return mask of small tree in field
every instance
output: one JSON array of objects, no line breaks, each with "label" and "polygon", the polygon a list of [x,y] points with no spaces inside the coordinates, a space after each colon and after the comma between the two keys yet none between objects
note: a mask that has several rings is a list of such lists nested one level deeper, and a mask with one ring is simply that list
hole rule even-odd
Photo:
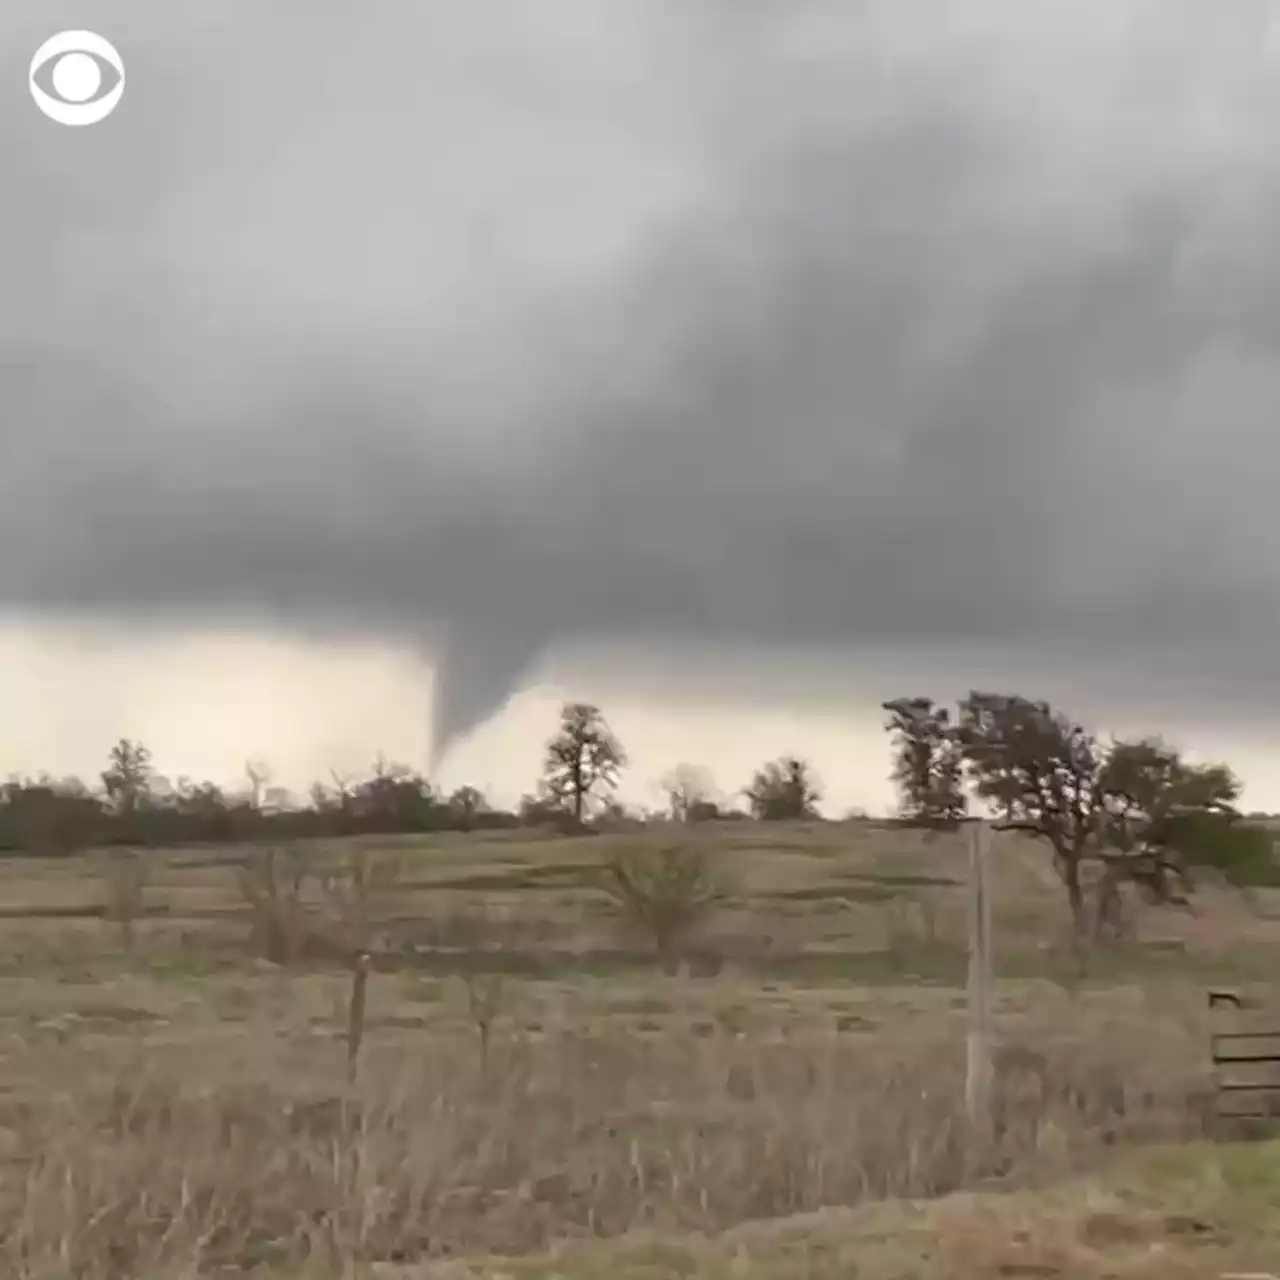
[{"label": "small tree in field", "polygon": [[821,792],[809,763],[798,758],[786,757],[766,764],[757,771],[750,786],[744,791],[753,815],[760,821],[778,821],[811,819],[817,816],[817,805],[821,798]]},{"label": "small tree in field", "polygon": [[894,756],[893,780],[899,792],[901,813],[904,817],[921,822],[945,824],[957,821],[964,816],[968,805],[963,789],[964,764],[962,743],[947,707],[936,706],[929,698],[904,698],[882,704],[889,717],[884,727],[893,736]]},{"label": "small tree in field", "polygon": [[645,842],[615,846],[607,861],[605,887],[628,926],[643,934],[654,947],[655,957],[664,972],[673,973],[678,966],[681,950],[723,895],[705,847],[691,843],[655,844]]},{"label": "small tree in field", "polygon": [[605,797],[616,788],[619,776],[627,761],[624,749],[595,706],[583,703],[567,703],[562,707],[560,729],[547,745],[542,783],[547,794],[563,809],[571,814],[576,824],[581,824],[592,801]]}]

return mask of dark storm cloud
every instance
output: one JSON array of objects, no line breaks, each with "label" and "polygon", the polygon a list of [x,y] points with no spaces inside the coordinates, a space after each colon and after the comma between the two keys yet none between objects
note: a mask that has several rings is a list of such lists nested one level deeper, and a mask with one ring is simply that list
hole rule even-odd
[{"label": "dark storm cloud", "polygon": [[[0,487],[0,601],[12,609],[275,623],[423,639],[445,657],[437,737],[450,740],[498,707],[548,642],[672,636],[779,649],[999,644],[1086,671],[1122,657],[1164,671],[1229,670],[1237,688],[1263,681],[1280,612],[1280,561],[1271,509],[1280,452],[1280,164],[1274,138],[1280,69],[1255,6],[984,4],[812,1],[783,7],[633,2],[328,5],[324,20],[304,8],[139,3],[79,11],[26,4],[0,19],[8,79],[0,136],[14,193],[0,212]],[[84,23],[118,40],[130,81],[118,115],[95,129],[59,130],[24,101],[26,56],[56,27]]]}]

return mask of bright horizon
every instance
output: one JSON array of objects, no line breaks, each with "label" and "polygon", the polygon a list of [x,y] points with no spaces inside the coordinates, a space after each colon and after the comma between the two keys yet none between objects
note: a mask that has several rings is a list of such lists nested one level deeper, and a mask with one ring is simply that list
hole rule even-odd
[{"label": "bright horizon", "polygon": [[[361,777],[378,754],[425,772],[430,755],[431,668],[408,647],[296,640],[264,634],[110,628],[88,624],[11,624],[0,628],[0,700],[7,709],[6,731],[0,742],[0,774],[73,774],[95,785],[110,746],[121,736],[142,740],[152,750],[156,770],[171,781],[184,776],[233,788],[244,786],[244,761],[263,758],[273,770],[272,785],[284,786],[303,800],[312,781],[329,781],[330,770]],[[784,753],[801,755],[813,765],[824,786],[823,814],[837,818],[853,808],[881,814],[893,809],[888,739],[872,699],[847,693],[824,710],[780,694],[780,700],[694,699],[609,679],[607,661],[549,664],[500,713],[456,745],[433,782],[449,790],[466,782],[481,787],[492,803],[509,808],[536,785],[545,741],[554,731],[560,704],[567,699],[597,702],[631,757],[617,796],[629,805],[658,806],[661,777],[685,762],[708,769],[721,796],[732,801],[759,765]],[[1110,727],[1088,717],[1080,706],[1024,679],[1012,679],[1008,691],[1047,697],[1100,733],[1162,734],[1193,758],[1225,760],[1245,781],[1244,809],[1280,810],[1275,753],[1254,735],[1164,721],[1157,709]],[[883,698],[922,692],[948,698],[939,684],[892,672],[886,676]]]}]

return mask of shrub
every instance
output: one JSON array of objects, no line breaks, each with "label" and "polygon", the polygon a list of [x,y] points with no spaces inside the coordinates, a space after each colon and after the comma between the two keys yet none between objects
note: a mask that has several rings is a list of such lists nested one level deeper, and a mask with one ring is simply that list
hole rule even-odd
[{"label": "shrub", "polygon": [[672,844],[628,844],[615,846],[607,856],[605,887],[628,925],[645,935],[654,948],[658,962],[666,972],[675,972],[683,947],[723,895],[705,846],[686,841]]},{"label": "shrub", "polygon": [[286,964],[300,956],[310,933],[304,890],[312,871],[299,851],[268,848],[242,865],[240,876],[240,889],[251,911],[253,944],[258,954],[275,963]]}]

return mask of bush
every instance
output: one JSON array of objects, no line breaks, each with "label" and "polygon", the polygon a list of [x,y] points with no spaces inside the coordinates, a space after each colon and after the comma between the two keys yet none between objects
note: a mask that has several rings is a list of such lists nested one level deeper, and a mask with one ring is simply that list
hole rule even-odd
[{"label": "bush", "polygon": [[277,964],[286,964],[302,955],[310,932],[309,913],[305,900],[305,888],[312,872],[303,856],[297,850],[280,850],[268,848],[244,864],[240,873],[240,888],[251,913],[253,946],[259,955]]},{"label": "bush", "polygon": [[673,844],[628,844],[615,846],[607,856],[605,887],[630,928],[642,933],[653,946],[658,961],[665,972],[675,972],[684,946],[723,895],[705,846],[687,841]]}]

